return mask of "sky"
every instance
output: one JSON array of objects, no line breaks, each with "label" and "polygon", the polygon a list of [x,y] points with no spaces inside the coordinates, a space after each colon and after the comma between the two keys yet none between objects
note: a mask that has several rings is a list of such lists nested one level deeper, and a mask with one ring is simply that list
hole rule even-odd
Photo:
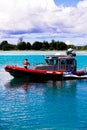
[{"label": "sky", "polygon": [[24,39],[23,40],[23,41],[32,43],[36,41],[47,41],[49,42],[53,40],[58,41],[62,41],[69,45],[69,44],[78,45],[87,45],[87,0],[0,0],[0,42],[6,40],[10,43],[13,44],[17,44],[20,38]]}]

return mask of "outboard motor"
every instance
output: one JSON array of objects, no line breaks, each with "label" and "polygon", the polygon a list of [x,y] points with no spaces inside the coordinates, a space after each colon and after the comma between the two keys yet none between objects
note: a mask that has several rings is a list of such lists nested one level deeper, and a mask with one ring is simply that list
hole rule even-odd
[{"label": "outboard motor", "polygon": [[74,56],[75,58],[76,54],[72,48],[69,48],[66,53],[68,54],[66,55]]}]

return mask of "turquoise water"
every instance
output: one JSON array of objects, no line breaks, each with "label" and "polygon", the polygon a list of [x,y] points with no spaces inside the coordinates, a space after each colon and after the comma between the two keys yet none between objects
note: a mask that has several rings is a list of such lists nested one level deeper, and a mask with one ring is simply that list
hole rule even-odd
[{"label": "turquoise water", "polygon": [[[1,53],[0,54],[0,105],[0,130],[86,130],[87,128],[87,80],[71,80],[61,81],[33,82],[28,81],[30,80],[22,79],[15,79],[7,73],[4,69],[5,65],[9,65],[7,64],[14,65],[23,66],[23,60],[27,57],[32,65],[40,63],[44,63],[44,57],[41,52],[37,56],[37,52],[35,55],[35,52],[27,54],[20,52],[21,53],[3,52]],[[78,62],[77,67],[78,65],[78,69],[84,69],[87,65],[87,55],[81,54],[77,54],[76,58]]]}]

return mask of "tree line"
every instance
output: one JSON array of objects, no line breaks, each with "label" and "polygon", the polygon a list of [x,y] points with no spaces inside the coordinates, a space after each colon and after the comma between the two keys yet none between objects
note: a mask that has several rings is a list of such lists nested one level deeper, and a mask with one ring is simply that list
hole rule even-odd
[{"label": "tree line", "polygon": [[2,41],[0,44],[0,50],[67,50],[68,48],[72,48],[78,50],[87,50],[87,45],[85,46],[80,46],[68,45],[65,43],[61,41],[57,41],[53,40],[51,42],[45,41],[42,42],[36,41],[32,44],[30,42],[26,42],[21,39],[20,39],[18,43],[16,44],[18,45],[14,45],[7,42],[9,41]]}]

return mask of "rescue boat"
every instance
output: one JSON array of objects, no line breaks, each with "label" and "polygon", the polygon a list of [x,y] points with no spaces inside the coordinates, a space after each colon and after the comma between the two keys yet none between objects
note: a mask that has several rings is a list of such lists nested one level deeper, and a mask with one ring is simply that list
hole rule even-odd
[{"label": "rescue boat", "polygon": [[26,68],[15,66],[7,65],[5,68],[6,71],[10,73],[13,77],[20,78],[28,77],[29,79],[42,80],[56,80],[73,79],[86,79],[87,77],[87,72],[85,71],[77,71],[77,64],[76,57],[75,59],[76,54],[73,49],[69,48],[65,55],[58,55],[58,54],[46,56],[45,58],[46,64],[37,64],[39,65],[32,66],[26,69]]}]

